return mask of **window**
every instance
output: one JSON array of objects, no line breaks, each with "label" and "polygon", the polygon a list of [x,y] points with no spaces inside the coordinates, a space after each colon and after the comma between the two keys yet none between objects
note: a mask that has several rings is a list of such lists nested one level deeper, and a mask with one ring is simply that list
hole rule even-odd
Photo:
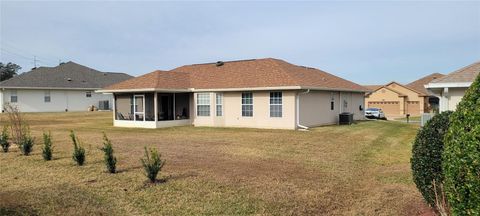
[{"label": "window", "polygon": [[223,94],[221,93],[217,93],[216,96],[216,116],[223,116]]},{"label": "window", "polygon": [[197,116],[210,116],[210,94],[208,93],[198,93],[197,96]]},{"label": "window", "polygon": [[330,109],[333,110],[334,110],[335,103],[334,105],[335,99],[335,93],[332,92],[331,94],[331,98]]},{"label": "window", "polygon": [[270,92],[270,117],[282,117],[282,92]]},{"label": "window", "polygon": [[18,102],[17,91],[15,90],[11,90],[10,102],[14,103]]},{"label": "window", "polygon": [[247,93],[242,93],[242,116],[247,117],[252,117],[253,115],[253,94],[250,92],[245,92]]},{"label": "window", "polygon": [[90,97],[89,98],[92,96],[92,92],[91,91],[87,91],[86,93],[86,97]]},{"label": "window", "polygon": [[47,103],[51,102],[50,91],[48,90],[46,90],[44,94],[44,102]]}]

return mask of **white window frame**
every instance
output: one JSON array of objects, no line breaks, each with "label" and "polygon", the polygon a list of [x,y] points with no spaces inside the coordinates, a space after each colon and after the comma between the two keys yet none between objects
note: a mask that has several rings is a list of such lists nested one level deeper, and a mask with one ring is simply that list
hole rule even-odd
[{"label": "white window frame", "polygon": [[219,117],[223,116],[223,93],[216,93],[216,116]]},{"label": "white window frame", "polygon": [[[197,95],[196,102],[197,102],[196,106],[197,110],[196,112],[197,116],[205,117],[209,117],[211,115],[210,98],[210,93],[197,93]],[[208,107],[208,112],[206,113],[200,113],[200,111],[199,107],[202,106]]]},{"label": "white window frame", "polygon": [[270,98],[269,96],[270,106],[270,117],[273,118],[282,118],[283,116],[283,95],[282,91],[272,91],[274,92],[270,92]]},{"label": "white window frame", "polygon": [[[141,121],[145,121],[145,95],[141,94],[134,94],[133,97],[133,115],[134,121],[137,121],[136,116],[137,114],[141,114],[143,116],[143,120]],[[141,112],[138,112],[137,109],[136,99],[137,97],[141,97],[142,99],[142,104],[143,102],[142,108],[143,108]]]},{"label": "white window frame", "polygon": [[[241,109],[242,117],[253,117],[254,113],[253,112],[254,106],[253,99],[254,97],[252,92],[242,92],[241,97]],[[247,98],[244,99],[244,95],[245,95],[247,94],[251,95],[250,102],[251,100],[251,103],[247,103]],[[243,109],[247,107],[251,107],[251,110],[249,110],[251,114],[252,115],[247,115],[248,111]]]},{"label": "white window frame", "polygon": [[[10,93],[10,102],[13,103],[17,103],[18,101],[18,99],[17,90],[11,90]],[[12,99],[15,98],[15,100]]]},{"label": "white window frame", "polygon": [[335,96],[336,96],[334,92],[331,93],[330,109],[332,111],[336,110],[335,109]]},{"label": "white window frame", "polygon": [[50,103],[51,101],[51,97],[50,90],[45,90],[44,95],[44,102],[46,103]]}]

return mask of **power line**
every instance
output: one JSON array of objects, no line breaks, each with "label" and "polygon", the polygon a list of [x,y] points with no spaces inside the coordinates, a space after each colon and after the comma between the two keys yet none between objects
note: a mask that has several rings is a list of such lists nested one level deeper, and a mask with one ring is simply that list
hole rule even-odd
[{"label": "power line", "polygon": [[23,55],[9,51],[3,48],[0,48],[1,52],[2,50],[3,52],[8,54],[17,56],[23,58],[30,60],[32,59],[31,57],[27,57]]},{"label": "power line", "polygon": [[[42,55],[40,56],[36,54],[34,54],[30,52],[25,50],[26,49],[19,48],[15,46],[14,46],[7,42],[3,40],[2,39],[2,43],[5,47],[5,44],[9,50],[13,50],[17,53],[22,53],[26,54],[30,56],[35,56],[38,58],[36,59],[45,60],[44,62],[55,62],[60,59],[56,58],[53,58]],[[13,51],[9,51],[11,52]]]},{"label": "power line", "polygon": [[[13,56],[19,57],[24,59],[32,61],[32,57],[28,57],[24,55],[4,49],[5,48],[0,48],[0,50],[4,53],[9,54]],[[37,67],[37,62],[42,62],[46,64],[47,65],[56,65],[54,64],[50,64],[53,63],[49,61],[49,62],[43,60],[39,60],[34,54],[33,58],[33,62],[34,67]]]}]

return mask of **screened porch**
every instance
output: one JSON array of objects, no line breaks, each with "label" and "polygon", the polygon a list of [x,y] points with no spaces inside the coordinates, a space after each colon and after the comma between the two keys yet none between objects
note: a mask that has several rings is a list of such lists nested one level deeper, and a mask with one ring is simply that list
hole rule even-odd
[{"label": "screened porch", "polygon": [[147,127],[151,128],[172,126],[179,125],[186,125],[191,124],[190,118],[191,102],[192,93],[175,93],[153,92],[145,92],[143,93],[118,93],[114,94],[115,103],[114,112],[115,126],[136,127]]}]

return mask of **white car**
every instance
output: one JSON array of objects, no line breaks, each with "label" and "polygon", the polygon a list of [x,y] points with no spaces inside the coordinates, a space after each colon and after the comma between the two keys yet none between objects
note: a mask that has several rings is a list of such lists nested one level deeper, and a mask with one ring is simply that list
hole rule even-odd
[{"label": "white car", "polygon": [[365,112],[365,117],[368,118],[382,119],[386,119],[383,110],[379,108],[367,108]]}]

